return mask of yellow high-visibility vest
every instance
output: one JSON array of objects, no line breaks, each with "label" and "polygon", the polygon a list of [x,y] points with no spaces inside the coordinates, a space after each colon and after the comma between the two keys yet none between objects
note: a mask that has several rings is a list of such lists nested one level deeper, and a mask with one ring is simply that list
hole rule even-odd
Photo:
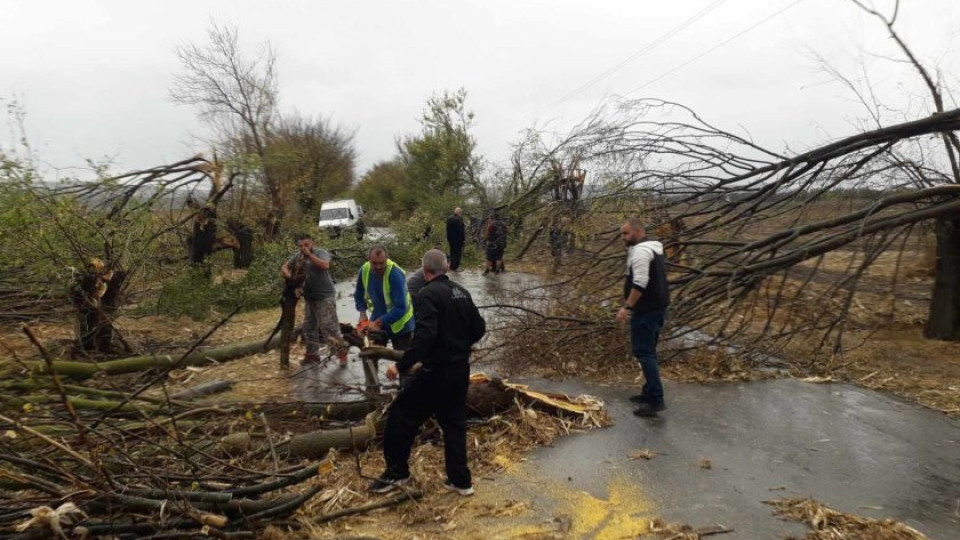
[{"label": "yellow high-visibility vest", "polygon": [[[383,286],[383,295],[387,312],[393,308],[389,276],[394,268],[399,269],[401,273],[405,275],[405,271],[389,259],[387,259],[385,272],[382,280]],[[399,319],[390,325],[391,332],[395,334],[400,332],[409,321],[413,318],[414,314],[412,300],[409,290],[406,295],[406,300],[407,308],[405,314]],[[369,281],[371,269],[371,265],[369,261],[362,266],[362,284],[364,288],[364,295],[367,306],[372,311],[374,307],[372,300],[369,294]]]}]

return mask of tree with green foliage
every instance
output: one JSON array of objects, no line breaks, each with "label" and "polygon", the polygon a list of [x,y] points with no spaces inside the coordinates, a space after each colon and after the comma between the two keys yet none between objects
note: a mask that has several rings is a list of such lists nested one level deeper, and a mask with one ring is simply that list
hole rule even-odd
[{"label": "tree with green foliage", "polygon": [[365,174],[355,191],[355,196],[365,208],[389,211],[393,217],[409,217],[416,209],[427,209],[448,212],[455,206],[471,202],[488,206],[487,190],[481,176],[483,160],[476,150],[477,143],[471,132],[474,116],[466,107],[467,94],[464,88],[452,93],[448,92],[430,97],[420,120],[421,133],[399,138],[397,142],[398,156],[392,160],[377,164]]},{"label": "tree with green foliage", "polygon": [[354,197],[365,209],[391,213],[392,217],[407,216],[417,207],[417,199],[408,182],[407,169],[405,164],[398,158],[388,161],[383,161],[376,164],[363,176],[354,191]]},{"label": "tree with green foliage", "polygon": [[315,217],[323,200],[336,196],[350,188],[354,182],[354,166],[356,155],[352,133],[326,119],[310,119],[294,115],[282,119],[268,136],[265,157],[267,167],[280,187],[282,199],[295,204],[303,214]]},{"label": "tree with green foliage", "polygon": [[429,196],[453,194],[462,197],[483,197],[485,193],[484,186],[480,178],[482,159],[476,152],[477,143],[470,131],[473,125],[474,114],[466,109],[467,92],[462,88],[453,93],[445,92],[430,98],[420,121],[422,128],[420,135],[404,138],[398,144],[400,158],[406,166],[412,189],[419,194]]}]

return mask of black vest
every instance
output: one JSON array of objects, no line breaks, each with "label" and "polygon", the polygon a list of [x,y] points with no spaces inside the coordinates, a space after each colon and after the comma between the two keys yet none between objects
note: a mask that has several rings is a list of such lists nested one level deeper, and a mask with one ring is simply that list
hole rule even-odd
[{"label": "black vest", "polygon": [[[633,308],[634,313],[641,314],[663,309],[669,306],[670,299],[664,255],[654,252],[654,258],[650,263],[649,278],[646,288],[642,290],[642,294],[640,299]],[[624,300],[628,297],[633,287],[633,272],[631,267],[626,277],[624,285]]]}]

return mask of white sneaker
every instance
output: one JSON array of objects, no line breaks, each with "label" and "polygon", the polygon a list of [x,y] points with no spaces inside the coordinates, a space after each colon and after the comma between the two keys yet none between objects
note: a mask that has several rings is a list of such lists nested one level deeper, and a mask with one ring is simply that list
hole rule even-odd
[{"label": "white sneaker", "polygon": [[444,483],[444,488],[450,491],[455,492],[464,497],[470,496],[474,494],[474,489],[470,486],[465,488],[461,488],[454,485],[447,479]]}]

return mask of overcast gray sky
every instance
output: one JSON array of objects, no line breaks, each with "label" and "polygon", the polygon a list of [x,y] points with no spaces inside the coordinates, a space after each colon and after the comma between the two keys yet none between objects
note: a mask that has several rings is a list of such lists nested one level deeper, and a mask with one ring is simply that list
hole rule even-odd
[{"label": "overcast gray sky", "polygon": [[[852,132],[851,120],[864,112],[851,93],[820,68],[812,53],[821,54],[856,81],[866,72],[887,104],[908,114],[926,114],[926,100],[914,72],[879,55],[897,56],[879,23],[869,19],[845,0],[698,0],[370,1],[179,1],[5,0],[0,19],[0,98],[16,97],[26,109],[28,134],[43,162],[56,169],[83,165],[86,159],[114,158],[118,170],[147,167],[175,161],[204,150],[195,140],[206,131],[191,108],[170,103],[167,92],[179,67],[172,49],[183,42],[205,43],[210,18],[237,26],[242,44],[250,51],[266,39],[277,49],[281,110],[328,117],[356,131],[359,175],[375,162],[392,157],[395,135],[417,131],[422,105],[433,92],[466,87],[481,151],[494,162],[505,162],[520,131],[538,122],[560,129],[582,118],[606,96],[656,97],[684,103],[718,126],[749,131],[757,141],[778,149],[801,149]],[[956,0],[904,0],[897,26],[923,62],[938,69],[956,90],[960,76],[960,3]],[[893,5],[890,0],[875,0],[879,8]],[[618,66],[608,77],[594,80]]]}]

